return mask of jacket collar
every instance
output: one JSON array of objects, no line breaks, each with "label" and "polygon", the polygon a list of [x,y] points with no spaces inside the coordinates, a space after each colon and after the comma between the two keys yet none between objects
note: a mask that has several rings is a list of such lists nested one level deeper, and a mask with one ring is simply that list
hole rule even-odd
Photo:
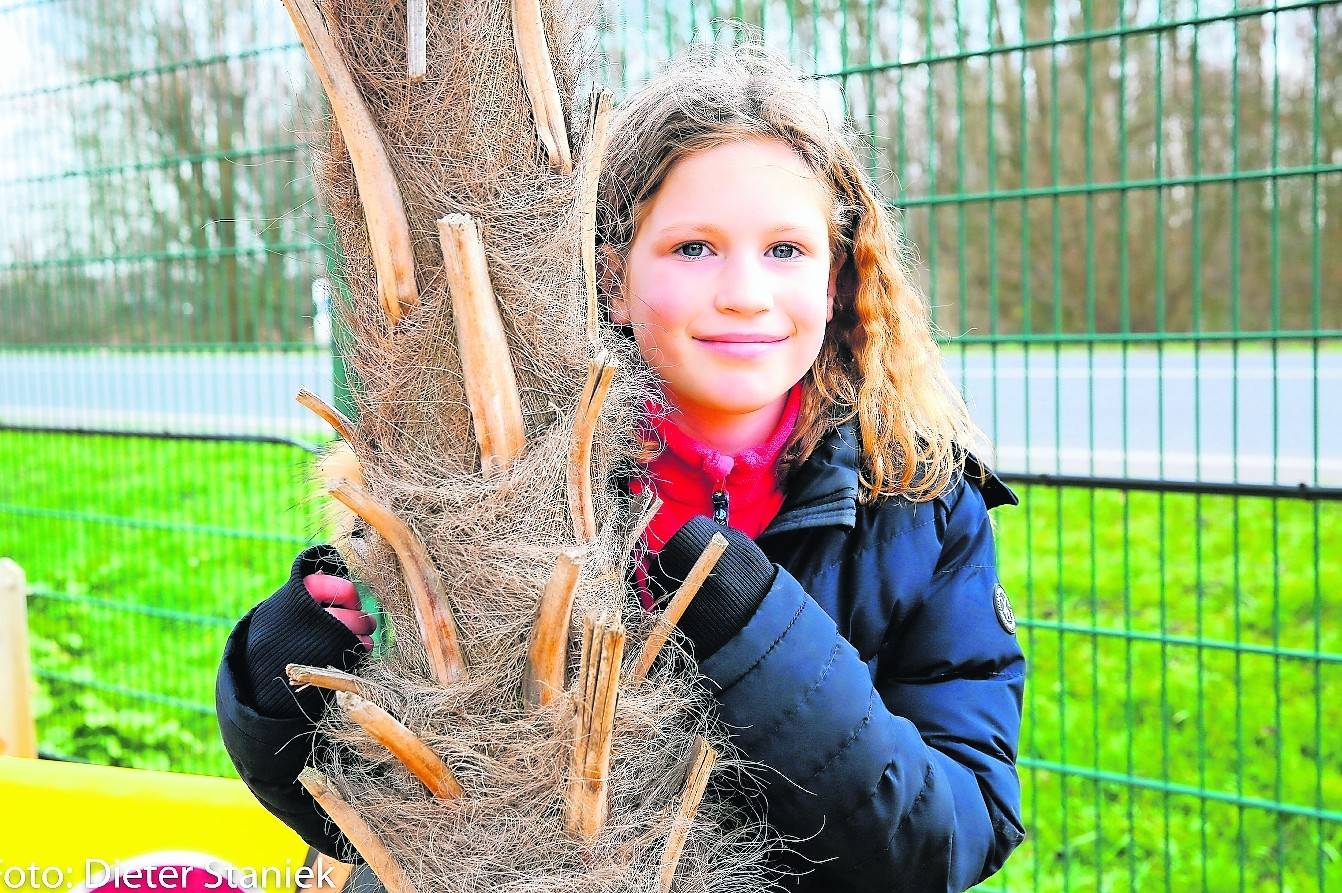
[{"label": "jacket collar", "polygon": [[[855,528],[859,490],[858,445],[860,441],[856,419],[851,419],[827,433],[807,459],[784,484],[786,491],[784,502],[774,519],[756,539],[806,528],[828,526]],[[965,451],[965,474],[978,484],[988,510],[1005,504],[1019,505],[1019,497],[971,452]],[[628,494],[628,480],[620,480],[620,489]]]},{"label": "jacket collar", "polygon": [[[812,527],[835,525],[851,529],[856,525],[859,484],[856,420],[850,420],[827,433],[808,458],[784,484],[786,491],[784,501],[777,514],[757,539],[774,534]],[[623,477],[615,481],[619,489],[626,496],[630,495],[629,478]]]},{"label": "jacket collar", "polygon": [[[851,419],[828,433],[786,486],[787,496],[777,515],[760,537],[806,528],[832,525],[853,529],[856,525],[859,486],[859,436],[856,419]],[[1003,505],[1019,505],[1019,497],[970,451],[964,451],[964,474],[978,485],[988,510]]]},{"label": "jacket collar", "polygon": [[811,454],[786,483],[786,494],[782,508],[760,537],[811,527],[835,525],[851,529],[856,523],[859,486],[856,420],[850,420],[827,433]]}]

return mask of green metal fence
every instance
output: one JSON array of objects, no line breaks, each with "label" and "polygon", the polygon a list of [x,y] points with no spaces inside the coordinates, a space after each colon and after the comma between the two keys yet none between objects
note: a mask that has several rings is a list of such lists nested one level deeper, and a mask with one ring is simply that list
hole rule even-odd
[{"label": "green metal fence", "polygon": [[299,383],[330,391],[330,350],[314,336],[313,284],[326,258],[297,132],[313,99],[281,5],[257,1],[230,9],[142,0],[96,4],[35,0],[0,5],[0,195],[8,211],[0,222],[0,551],[23,564],[33,586],[31,616],[41,749],[66,758],[197,772],[230,773],[212,714],[213,669],[233,615],[273,585],[296,550],[320,531],[302,479],[302,439],[315,432],[291,400]]},{"label": "green metal fence", "polygon": [[[1029,839],[988,890],[1342,890],[1342,718],[1335,694],[1342,666],[1342,502],[1342,53],[1342,3],[899,3],[606,4],[607,81],[625,90],[688,39],[731,39],[729,17],[752,23],[814,75],[818,92],[869,137],[868,159],[920,256],[919,277],[935,308],[946,354],[1023,505],[996,513],[1002,577],[1016,605],[1030,668],[1021,761]],[[280,4],[250,0],[226,8],[152,0],[0,3],[0,333],[0,548],[29,571],[41,746],[53,756],[212,773],[231,772],[216,738],[210,691],[223,636],[244,610],[279,584],[296,549],[323,536],[319,505],[306,481],[307,443],[323,435],[291,402],[298,385],[334,393],[324,294],[327,250],[300,143],[320,103]]]}]

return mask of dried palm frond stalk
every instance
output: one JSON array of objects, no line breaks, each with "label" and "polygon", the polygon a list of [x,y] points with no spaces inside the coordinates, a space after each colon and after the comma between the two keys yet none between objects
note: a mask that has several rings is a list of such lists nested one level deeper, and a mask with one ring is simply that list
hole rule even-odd
[{"label": "dried palm frond stalk", "polygon": [[608,139],[608,126],[611,104],[611,94],[603,88],[593,91],[588,119],[589,135],[586,164],[584,168],[582,206],[582,260],[587,289],[587,338],[595,344],[600,343],[600,315],[597,298],[595,243],[599,174]]},{"label": "dried palm frond stalk", "polygon": [[594,438],[604,403],[617,367],[609,362],[607,352],[603,350],[589,362],[588,376],[576,409],[568,462],[568,493],[570,513],[574,524],[576,537],[581,544],[591,542],[597,534],[593,503],[591,459]]},{"label": "dried palm frond stalk", "polygon": [[[645,400],[661,398],[656,378],[631,342],[600,322],[594,294],[593,214],[609,101],[595,80],[595,6],[587,0],[565,3],[486,0],[419,4],[357,0],[285,0],[331,99],[332,118],[316,138],[318,191],[336,226],[342,256],[338,346],[354,384],[352,419],[305,395],[302,402],[329,422],[343,440],[325,461],[326,488],[349,509],[332,541],[355,576],[376,595],[390,641],[349,674],[296,666],[294,681],[336,689],[347,710],[328,709],[321,727],[333,746],[319,749],[305,781],[391,890],[472,891],[761,890],[776,876],[764,861],[774,839],[709,773],[745,774],[669,621],[646,612],[628,583],[631,552],[659,503],[647,494],[630,498],[616,483],[636,471],[646,447],[637,434]],[[711,751],[722,756],[699,765],[687,789],[686,760]],[[659,658],[642,679],[631,672],[649,646]],[[423,11],[424,59],[414,46]]]},{"label": "dried palm frond stalk", "polygon": [[543,22],[543,14],[539,0],[512,0],[513,36],[520,68],[532,109],[537,135],[546,150],[551,167],[564,175],[572,174],[573,164],[561,100],[556,82],[553,64]]},{"label": "dried palm frond stalk", "polygon": [[577,716],[574,725],[574,744],[568,784],[567,810],[569,830],[589,838],[598,836],[604,827],[609,808],[608,786],[612,740],[619,689],[619,672],[626,636],[624,627],[604,616],[596,617],[589,615],[584,621],[581,658],[576,688]]},{"label": "dried palm frond stalk", "polygon": [[342,691],[337,694],[337,704],[375,740],[381,744],[421,781],[432,794],[440,799],[449,800],[461,796],[463,791],[450,769],[427,744],[378,705],[356,694]]},{"label": "dried palm frond stalk", "polygon": [[659,652],[666,643],[689,605],[728,546],[727,539],[716,532],[707,546],[692,566],[684,581],[670,600],[647,639],[632,672],[632,681],[640,681],[647,676]]},{"label": "dried palm frond stalk", "polygon": [[444,686],[449,685],[464,673],[464,664],[457,631],[441,580],[423,543],[403,521],[374,499],[361,487],[345,479],[330,490],[330,494],[361,517],[392,549],[400,563],[402,580],[410,591],[420,640],[428,657],[434,679]]},{"label": "dried palm frond stalk", "polygon": [[671,888],[683,848],[707,786],[709,775],[718,756],[706,738],[699,737],[695,742],[694,750],[689,760],[684,789],[677,807],[677,825],[668,839],[663,854],[659,871],[658,888],[661,893],[667,893]]},{"label": "dried palm frond stalk", "polygon": [[342,830],[363,859],[377,875],[389,893],[414,893],[414,888],[383,842],[361,817],[357,808],[341,797],[327,778],[318,771],[309,767],[300,772],[299,780],[330,817]]},{"label": "dried palm frond stalk", "polygon": [[474,221],[466,215],[453,214],[441,218],[437,222],[458,333],[458,344],[473,425],[480,448],[483,474],[490,475],[505,471],[523,451],[525,443],[516,379],[495,298],[490,284],[484,246]]},{"label": "dried palm frond stalk", "polygon": [[407,7],[407,77],[412,84],[423,79],[426,73],[427,57],[426,34],[428,0],[408,0]]},{"label": "dried palm frond stalk", "polygon": [[314,0],[284,0],[306,51],[318,74],[346,145],[360,192],[365,221],[369,230],[379,234],[369,245],[377,274],[377,293],[383,310],[393,324],[398,321],[402,312],[418,302],[418,294],[408,225],[397,183],[375,123],[351,74],[341,58],[337,44]]},{"label": "dried palm frond stalk", "polygon": [[568,643],[571,626],[572,605],[582,569],[581,559],[575,550],[561,553],[539,601],[528,656],[528,665],[523,692],[529,702],[539,705],[548,704],[563,693],[565,672],[568,664]]},{"label": "dried palm frond stalk", "polygon": [[364,688],[361,680],[356,675],[330,667],[323,668],[290,663],[286,667],[286,673],[292,685],[310,685],[334,691],[343,691],[363,695]]},{"label": "dried palm frond stalk", "polygon": [[324,401],[306,388],[300,388],[295,399],[302,405],[327,422],[340,437],[348,444],[353,445],[359,438],[352,422],[341,412]]}]

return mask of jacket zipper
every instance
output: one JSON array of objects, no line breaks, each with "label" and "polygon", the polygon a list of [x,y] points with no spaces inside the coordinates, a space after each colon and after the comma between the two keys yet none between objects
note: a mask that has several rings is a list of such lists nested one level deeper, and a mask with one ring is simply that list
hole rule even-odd
[{"label": "jacket zipper", "polygon": [[713,517],[716,523],[723,526],[728,526],[730,502],[729,495],[725,488],[725,478],[719,481],[712,496]]}]

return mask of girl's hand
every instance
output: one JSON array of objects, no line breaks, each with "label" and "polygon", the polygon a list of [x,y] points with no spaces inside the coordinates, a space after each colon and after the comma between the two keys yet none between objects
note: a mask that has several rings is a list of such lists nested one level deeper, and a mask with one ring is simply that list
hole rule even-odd
[{"label": "girl's hand", "polygon": [[371,635],[376,628],[376,619],[361,610],[358,595],[353,582],[338,576],[319,573],[304,576],[304,584],[307,591],[318,603],[325,605],[326,612],[333,616],[358,637],[365,649],[371,651],[373,646]]}]

